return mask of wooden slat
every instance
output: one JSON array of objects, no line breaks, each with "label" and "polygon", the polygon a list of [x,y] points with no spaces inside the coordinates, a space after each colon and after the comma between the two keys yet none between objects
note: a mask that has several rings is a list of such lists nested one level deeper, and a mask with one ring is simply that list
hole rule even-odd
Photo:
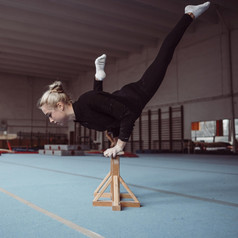
[{"label": "wooden slat", "polygon": [[128,201],[121,201],[121,206],[124,207],[140,207],[140,202]]},{"label": "wooden slat", "polygon": [[93,201],[98,201],[98,200],[104,192],[108,187],[110,184],[112,180],[111,176],[102,188],[100,192],[96,195]]},{"label": "wooden slat", "polygon": [[139,202],[135,195],[133,193],[129,188],[122,178],[120,176],[120,181],[124,187],[130,195],[132,199],[136,202]]},{"label": "wooden slat", "polygon": [[112,201],[93,201],[93,206],[106,206],[111,207],[112,205]]},{"label": "wooden slat", "polygon": [[[109,172],[100,184],[97,188],[94,193],[95,194],[97,194],[105,182],[107,181],[111,174],[111,172]],[[94,195],[94,196],[95,196],[96,195]]]},{"label": "wooden slat", "polygon": [[113,185],[114,189],[114,193],[112,206],[112,210],[115,211],[119,211],[121,210],[120,199],[120,192],[119,181],[118,176],[114,175],[116,176],[113,176],[113,181],[114,181]]},{"label": "wooden slat", "polygon": [[[112,194],[110,193],[104,193],[99,197],[102,198],[107,198],[111,199],[112,198]],[[98,193],[94,193],[94,196],[97,196]]]}]

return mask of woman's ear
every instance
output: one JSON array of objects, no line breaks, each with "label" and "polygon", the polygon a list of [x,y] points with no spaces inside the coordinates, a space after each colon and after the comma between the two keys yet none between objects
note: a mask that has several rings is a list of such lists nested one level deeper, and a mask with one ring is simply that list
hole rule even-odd
[{"label": "woman's ear", "polygon": [[58,102],[57,105],[57,109],[59,109],[61,111],[65,110],[64,109],[64,104],[62,102]]}]

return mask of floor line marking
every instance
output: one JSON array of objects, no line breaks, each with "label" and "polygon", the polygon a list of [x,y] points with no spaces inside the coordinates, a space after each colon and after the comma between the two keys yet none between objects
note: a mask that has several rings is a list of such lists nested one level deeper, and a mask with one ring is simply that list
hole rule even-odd
[{"label": "floor line marking", "polygon": [[40,170],[53,172],[63,174],[75,176],[89,178],[100,180],[104,179],[103,178],[95,177],[96,176],[84,175],[75,173],[67,172],[60,170],[51,169],[45,168],[34,166],[23,164],[22,164],[11,162],[0,161],[2,163],[11,164],[19,166],[32,168]]},{"label": "floor line marking", "polygon": [[207,170],[202,170],[190,169],[176,168],[172,167],[158,166],[143,165],[135,164],[124,163],[124,165],[131,166],[133,166],[134,168],[135,165],[141,167],[160,169],[176,170],[179,171],[195,172],[204,173],[212,173],[216,174],[233,175],[238,176],[238,173],[233,173],[223,172]]},{"label": "floor line marking", "polygon": [[192,199],[208,202],[215,203],[215,204],[219,204],[234,207],[238,207],[238,204],[236,203],[228,202],[220,200],[213,199],[207,198],[191,195],[181,193],[165,190],[164,190],[153,188],[148,187],[139,185],[131,184],[128,183],[129,186],[131,186],[147,190],[158,192],[160,193],[173,195],[187,198]]},{"label": "floor line marking", "polygon": [[44,209],[22,198],[2,188],[0,188],[0,191],[5,194],[11,197],[28,206],[41,213],[71,228],[81,233],[90,238],[104,238],[104,237],[94,232],[80,226],[74,223],[59,216]]},{"label": "floor line marking", "polygon": [[[187,198],[192,199],[209,202],[224,205],[234,207],[238,207],[238,204],[236,203],[228,202],[220,200],[205,198],[192,195],[185,194],[176,192],[158,189],[140,185],[132,184],[128,183],[129,186],[136,187],[142,189],[153,191],[161,193],[173,195]],[[103,178],[101,178],[93,176],[79,174],[67,172],[62,171],[58,170],[44,168],[33,166],[11,162],[2,162],[12,164],[19,166],[34,168],[36,169],[49,171],[64,174],[71,175],[75,176],[88,178],[92,179],[103,180]]]},{"label": "floor line marking", "polygon": [[[125,163],[122,165],[127,166],[132,166],[134,167],[135,165],[139,167],[153,168],[173,170],[182,171],[194,172],[203,173],[221,174],[227,175],[231,175],[238,176],[238,173],[234,173],[218,171],[204,170],[189,169],[179,168],[169,167],[161,166],[157,166],[143,165],[137,164]],[[2,163],[10,164],[14,164],[16,165],[28,167],[35,168],[39,169],[52,171],[57,172],[62,172],[60,171],[51,169],[43,168],[40,167],[23,164],[21,164],[13,162],[0,161]],[[98,177],[89,176],[88,177],[96,178]],[[78,174],[70,173],[73,175],[77,175]],[[69,172],[68,174],[70,174]]]}]

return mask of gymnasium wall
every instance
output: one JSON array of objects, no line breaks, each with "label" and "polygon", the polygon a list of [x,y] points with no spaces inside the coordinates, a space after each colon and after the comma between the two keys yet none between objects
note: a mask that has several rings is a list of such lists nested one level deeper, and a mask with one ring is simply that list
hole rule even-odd
[{"label": "gymnasium wall", "polygon": [[[213,24],[206,24],[201,22],[197,22],[191,26],[178,46],[170,66],[169,67],[164,81],[156,94],[144,110],[150,109],[165,108],[182,105],[184,106],[184,126],[185,133],[184,138],[190,139],[191,135],[190,129],[191,127],[191,122],[198,121],[224,119],[231,118],[231,93],[229,63],[228,37],[224,27],[221,23]],[[137,54],[130,55],[127,59],[123,59],[114,63],[110,63],[110,51],[108,55],[106,70],[107,76],[104,82],[104,91],[113,92],[128,83],[138,80],[154,58],[160,46],[161,42],[156,47],[143,49]],[[231,33],[232,60],[233,70],[232,74],[233,80],[233,88],[235,104],[235,115],[238,119],[238,67],[238,47],[236,43],[238,40],[238,30],[233,26]],[[92,89],[94,72],[90,72],[76,81],[71,83],[73,95],[77,96],[86,91]]]},{"label": "gymnasium wall", "polygon": [[[205,24],[201,22],[197,22],[191,26],[180,43],[169,67],[164,81],[156,94],[144,110],[161,108],[162,110],[166,110],[170,107],[184,106],[184,116],[185,132],[184,139],[190,138],[190,128],[191,122],[209,120],[226,119],[231,117],[230,77],[229,70],[228,38],[224,27],[220,24]],[[48,121],[42,113],[36,106],[37,101],[48,84],[52,83],[53,79],[35,78],[23,76],[0,73],[0,121],[7,121],[9,133],[17,133],[20,131],[28,133],[68,133],[67,127],[57,127],[48,123]],[[108,56],[106,68],[107,77],[104,82],[104,90],[111,92],[118,89],[128,83],[138,80],[146,69],[151,63],[160,47],[161,41],[158,45],[150,48],[143,48],[137,53],[115,62],[110,59],[110,52],[106,52]],[[233,69],[232,73],[233,83],[235,114],[236,118],[238,118],[238,51],[238,28],[237,30],[238,23],[234,21],[231,32],[232,62]],[[71,93],[74,101],[87,90],[91,90],[93,85],[94,71],[89,73],[74,80],[65,82]],[[68,130],[74,130],[73,123],[71,123]]]},{"label": "gymnasium wall", "polygon": [[[43,92],[48,84],[52,83],[52,80],[48,79],[39,78],[35,78],[4,73],[0,73],[0,124],[6,123],[8,127],[8,133],[11,133],[20,135],[19,140],[21,139],[25,140],[19,144],[32,146],[32,139],[36,141],[35,143],[39,142],[39,140],[46,140],[45,135],[46,133],[52,137],[52,135],[68,132],[67,127],[57,127],[48,123],[48,120],[43,114],[37,107],[37,102]],[[0,133],[4,133],[1,130]]]}]

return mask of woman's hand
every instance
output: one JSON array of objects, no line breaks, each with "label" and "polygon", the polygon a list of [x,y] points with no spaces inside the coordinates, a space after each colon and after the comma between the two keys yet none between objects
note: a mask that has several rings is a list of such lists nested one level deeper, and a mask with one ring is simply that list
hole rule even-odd
[{"label": "woman's hand", "polygon": [[116,157],[116,155],[120,154],[118,153],[123,153],[123,150],[126,144],[126,142],[124,142],[119,139],[118,139],[117,143],[114,147],[110,148],[105,151],[104,152],[104,156],[107,157]]},{"label": "woman's hand", "polygon": [[104,152],[104,156],[107,157],[116,157],[117,154],[124,151],[123,150],[123,149],[117,145],[113,147],[108,149],[105,151]]}]

